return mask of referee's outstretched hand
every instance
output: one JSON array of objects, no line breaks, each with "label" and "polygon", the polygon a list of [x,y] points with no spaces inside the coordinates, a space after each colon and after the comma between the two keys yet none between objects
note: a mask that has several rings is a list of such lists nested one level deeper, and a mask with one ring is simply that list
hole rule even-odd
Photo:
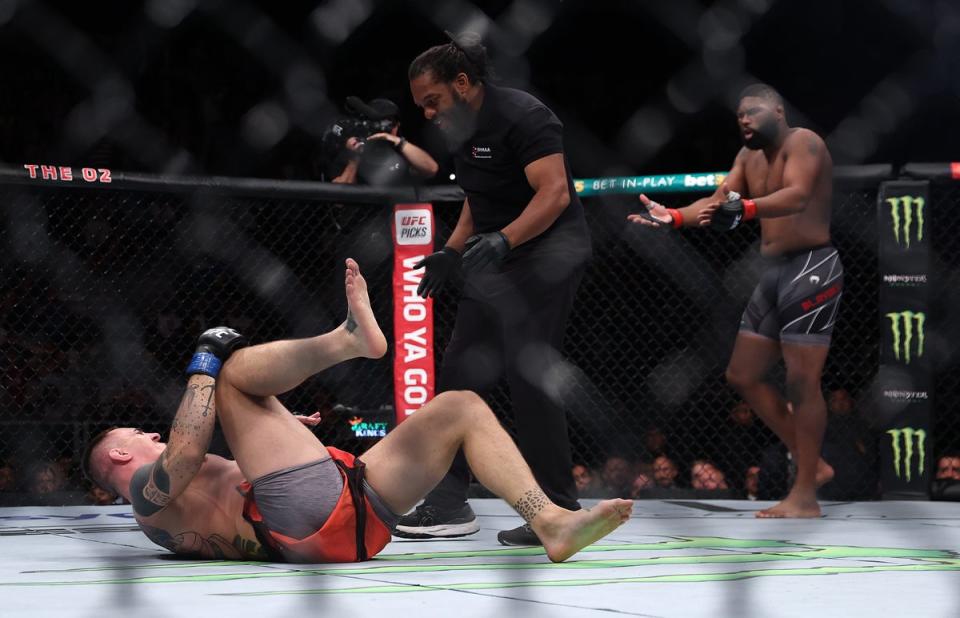
[{"label": "referee's outstretched hand", "polygon": [[434,296],[447,282],[454,273],[459,269],[461,262],[461,254],[450,247],[445,247],[440,251],[433,253],[414,265],[414,269],[425,268],[422,279],[417,289],[417,294],[424,298]]},{"label": "referee's outstretched hand", "polygon": [[466,273],[484,271],[490,265],[498,266],[510,251],[510,245],[505,235],[499,231],[471,236],[466,242],[466,250],[463,257],[463,266]]}]

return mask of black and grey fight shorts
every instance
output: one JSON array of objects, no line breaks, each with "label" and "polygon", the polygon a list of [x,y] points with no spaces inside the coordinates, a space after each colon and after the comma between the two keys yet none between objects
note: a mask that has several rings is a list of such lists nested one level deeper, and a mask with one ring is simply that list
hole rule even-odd
[{"label": "black and grey fight shorts", "polygon": [[741,319],[740,331],[787,343],[814,345],[829,345],[843,289],[843,268],[837,249],[828,245],[769,259],[770,263],[753,293]]},{"label": "black and grey fight shorts", "polygon": [[[302,539],[320,529],[332,513],[340,497],[343,487],[343,478],[334,460],[329,457],[309,463],[276,471],[258,478],[252,483],[257,507],[268,529],[296,539]],[[364,478],[363,490],[374,511],[389,529],[393,528],[400,516],[392,511]]]}]

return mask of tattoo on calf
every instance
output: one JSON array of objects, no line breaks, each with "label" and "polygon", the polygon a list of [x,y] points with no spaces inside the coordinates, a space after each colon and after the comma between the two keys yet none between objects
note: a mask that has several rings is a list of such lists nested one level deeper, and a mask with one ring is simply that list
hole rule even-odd
[{"label": "tattoo on calf", "polygon": [[538,488],[527,492],[512,506],[521,516],[526,522],[530,522],[548,505],[549,501],[545,494]]}]

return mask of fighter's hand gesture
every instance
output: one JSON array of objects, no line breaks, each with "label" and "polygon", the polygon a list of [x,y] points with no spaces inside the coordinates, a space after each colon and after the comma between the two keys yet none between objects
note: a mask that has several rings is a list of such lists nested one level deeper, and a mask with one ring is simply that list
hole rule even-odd
[{"label": "fighter's hand gesture", "polygon": [[676,221],[676,217],[671,210],[658,203],[651,200],[644,194],[641,194],[638,198],[647,211],[645,212],[628,215],[628,220],[633,223],[638,223],[645,226],[659,228],[668,229],[672,227],[677,227]]}]

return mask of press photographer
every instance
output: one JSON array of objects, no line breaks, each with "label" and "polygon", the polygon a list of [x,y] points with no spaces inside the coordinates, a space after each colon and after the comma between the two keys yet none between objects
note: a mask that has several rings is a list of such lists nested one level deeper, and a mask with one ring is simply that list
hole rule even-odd
[{"label": "press photographer", "polygon": [[434,176],[438,170],[437,162],[426,152],[399,135],[399,108],[389,99],[374,99],[367,103],[356,97],[346,97],[345,106],[347,115],[332,125],[323,138],[324,180],[335,183],[355,184],[360,183],[378,186],[399,185]]}]

